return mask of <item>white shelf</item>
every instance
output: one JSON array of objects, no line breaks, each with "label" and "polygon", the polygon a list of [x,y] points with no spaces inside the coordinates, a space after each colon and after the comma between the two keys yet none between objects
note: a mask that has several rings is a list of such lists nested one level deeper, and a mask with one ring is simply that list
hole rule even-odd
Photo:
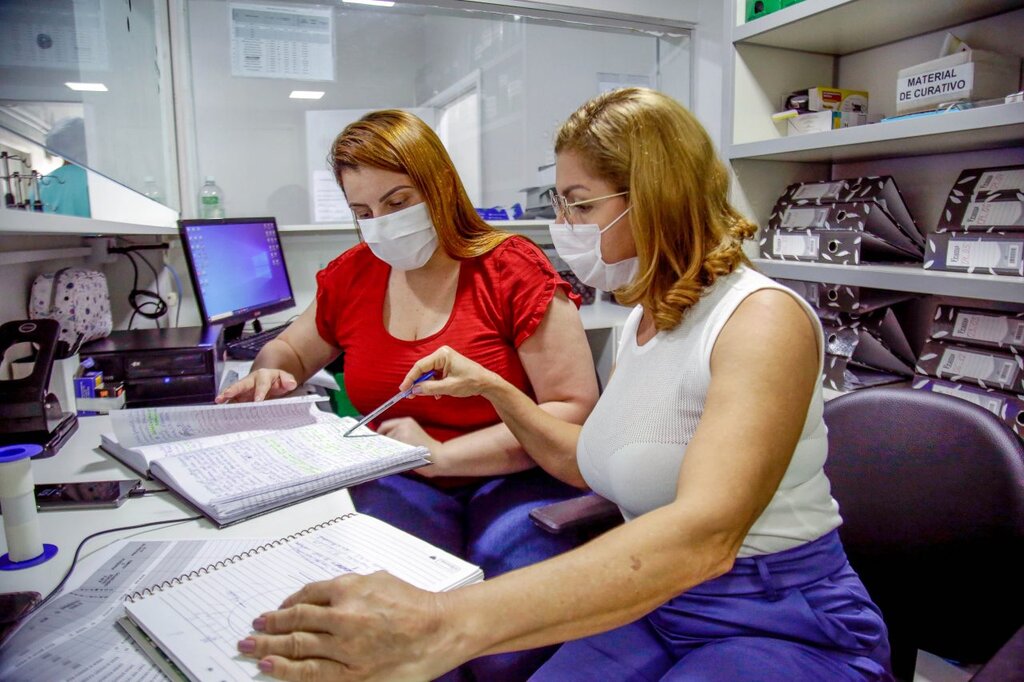
[{"label": "white shelf", "polygon": [[844,55],[1020,8],[1020,0],[805,0],[797,4],[736,27],[733,32],[733,44],[753,44],[834,55]]},{"label": "white shelf", "polygon": [[[279,225],[279,231],[283,233],[354,232],[356,228],[354,222],[337,223],[305,224]],[[515,232],[529,231],[533,228],[542,228],[546,230],[552,220],[514,220],[506,221],[498,220],[496,221],[486,221],[493,226]]]},{"label": "white shelf", "polygon": [[582,323],[585,330],[610,329],[615,329],[623,325],[631,312],[633,308],[620,305],[614,302],[596,298],[593,304],[581,306],[579,310]]},{"label": "white shelf", "polygon": [[0,234],[17,235],[63,235],[96,236],[131,235],[140,236],[160,236],[177,234],[177,228],[125,223],[56,214],[34,212],[11,209],[0,209]]},{"label": "white shelf", "polygon": [[878,265],[864,264],[853,266],[759,259],[751,259],[758,270],[769,277],[773,277],[868,287],[882,289],[1016,303],[1024,303],[1024,281],[1023,277],[925,270],[918,264],[895,265]]},{"label": "white shelf", "polygon": [[809,162],[838,162],[993,149],[1019,145],[1024,138],[1024,101],[981,108],[860,126],[829,131],[733,145],[729,149],[728,155],[731,160],[746,159]]}]

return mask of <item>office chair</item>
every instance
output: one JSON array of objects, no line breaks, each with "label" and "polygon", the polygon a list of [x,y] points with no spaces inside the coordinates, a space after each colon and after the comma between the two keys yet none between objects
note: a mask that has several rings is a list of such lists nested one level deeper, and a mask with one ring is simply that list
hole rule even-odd
[{"label": "office chair", "polygon": [[849,393],[826,403],[824,414],[829,433],[829,456],[825,467],[844,522],[839,531],[851,563],[882,612],[889,629],[894,672],[900,680],[913,680],[918,648],[964,664],[983,663],[1004,647],[976,679],[984,679],[995,670],[1014,670],[1024,680],[1024,642],[1019,631],[1024,623],[1024,445],[997,417],[982,408],[955,397],[903,388],[881,387]]}]

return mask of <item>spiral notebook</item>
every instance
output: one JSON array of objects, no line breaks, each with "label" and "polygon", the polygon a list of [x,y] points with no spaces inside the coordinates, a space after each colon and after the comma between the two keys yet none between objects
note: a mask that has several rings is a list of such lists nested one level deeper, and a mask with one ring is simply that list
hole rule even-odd
[{"label": "spiral notebook", "polygon": [[250,680],[259,673],[254,659],[239,656],[236,643],[252,633],[251,621],[261,613],[278,608],[281,602],[309,582],[329,579],[345,573],[368,574],[381,569],[417,587],[432,591],[445,591],[483,580],[482,569],[368,515],[352,513],[273,541],[189,573],[128,595],[120,625],[171,679],[206,680]]}]

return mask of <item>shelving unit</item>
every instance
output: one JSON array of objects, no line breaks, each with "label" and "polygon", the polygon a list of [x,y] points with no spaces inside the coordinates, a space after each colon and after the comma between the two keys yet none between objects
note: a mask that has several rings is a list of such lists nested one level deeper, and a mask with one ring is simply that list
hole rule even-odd
[{"label": "shelving unit", "polygon": [[78,236],[159,236],[176,234],[175,228],[117,222],[87,218],[0,208],[0,235],[23,236],[53,236],[57,235]]},{"label": "shelving unit", "polygon": [[[877,174],[892,174],[923,232],[931,232],[945,197],[961,169],[1024,163],[1024,102],[1013,102],[787,138],[770,120],[770,113],[779,109],[787,92],[816,85],[869,90],[871,119],[894,115],[895,71],[935,56],[944,30],[951,31],[976,48],[1011,51],[1024,56],[1024,50],[1014,37],[1024,28],[1024,10],[1019,0],[900,0],[807,0],[744,24],[744,0],[736,0],[733,25],[726,30],[732,49],[727,71],[729,81],[724,109],[725,154],[736,174],[733,198],[738,207],[764,227],[776,199],[790,183]],[[1024,306],[1024,278],[924,270],[921,264],[844,266],[756,258],[756,266],[771,277],[846,284],[968,299],[980,306]]]}]

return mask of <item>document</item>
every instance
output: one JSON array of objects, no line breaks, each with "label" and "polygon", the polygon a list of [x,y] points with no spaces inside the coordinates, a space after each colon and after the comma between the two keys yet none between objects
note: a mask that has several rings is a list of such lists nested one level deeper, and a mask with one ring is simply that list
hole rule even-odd
[{"label": "document", "polygon": [[353,513],[259,547],[130,595],[125,606],[126,618],[120,622],[129,634],[152,652],[155,647],[191,680],[251,680],[258,672],[255,660],[243,657],[236,651],[237,642],[252,633],[251,622],[260,613],[278,608],[282,600],[309,582],[328,579],[347,573],[369,574],[381,569],[417,587],[432,591],[448,590],[482,580],[481,569],[370,516]]},{"label": "document", "polygon": [[115,433],[102,435],[100,447],[138,471],[160,481],[221,527],[307,498],[427,464],[429,451],[381,436],[364,427],[354,432],[354,437],[343,436],[357,421],[319,411],[308,398],[233,405],[212,405],[124,410],[111,413]]},{"label": "document", "polygon": [[[126,594],[200,568],[225,557],[244,552],[262,543],[259,539],[233,539],[229,540],[119,541],[78,567],[86,577],[76,585],[72,584],[34,615],[0,649],[0,679],[10,682],[37,682],[41,680],[63,680],[69,682],[92,680],[129,680],[141,682],[161,682],[164,678],[160,671],[133,643],[115,621],[124,614],[123,599]],[[98,568],[89,574],[90,566]]]}]

